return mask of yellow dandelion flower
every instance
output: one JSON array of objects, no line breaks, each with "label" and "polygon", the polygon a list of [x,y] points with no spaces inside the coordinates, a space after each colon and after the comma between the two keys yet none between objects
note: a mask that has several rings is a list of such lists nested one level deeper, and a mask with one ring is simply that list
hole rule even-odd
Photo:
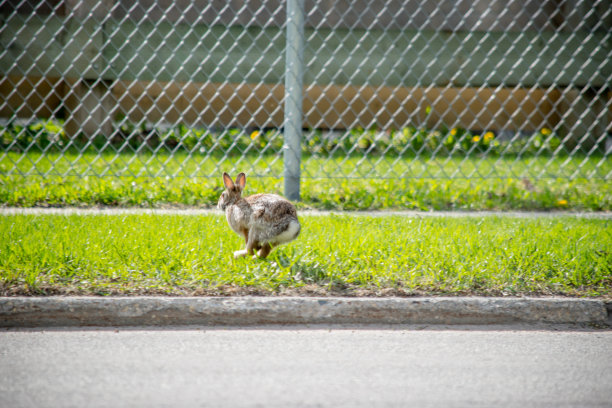
[{"label": "yellow dandelion flower", "polygon": [[472,141],[472,142],[476,143],[480,141],[480,136],[476,135],[477,136],[473,136]]},{"label": "yellow dandelion flower", "polygon": [[568,201],[564,199],[562,199],[558,201],[557,204],[563,206],[567,205],[568,203]]},{"label": "yellow dandelion flower", "polygon": [[494,133],[489,131],[490,132],[486,132],[483,137],[485,142],[490,142],[494,137]]},{"label": "yellow dandelion flower", "polygon": [[253,131],[250,135],[250,138],[253,140],[259,136],[260,132],[257,130]]},{"label": "yellow dandelion flower", "polygon": [[540,133],[545,136],[547,136],[551,134],[552,132],[552,130],[548,128],[545,127],[541,129]]},{"label": "yellow dandelion flower", "polygon": [[456,136],[458,132],[458,129],[457,128],[453,128],[450,132],[450,133],[452,136]]}]

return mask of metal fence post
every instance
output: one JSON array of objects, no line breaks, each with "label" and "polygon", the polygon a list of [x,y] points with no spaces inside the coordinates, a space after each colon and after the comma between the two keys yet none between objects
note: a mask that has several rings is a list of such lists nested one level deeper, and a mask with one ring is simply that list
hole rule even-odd
[{"label": "metal fence post", "polygon": [[303,79],[304,23],[304,0],[287,0],[286,50],[285,73],[285,102],[284,125],[284,180],[285,196],[291,200],[300,200],[301,136],[302,128],[302,87]]}]

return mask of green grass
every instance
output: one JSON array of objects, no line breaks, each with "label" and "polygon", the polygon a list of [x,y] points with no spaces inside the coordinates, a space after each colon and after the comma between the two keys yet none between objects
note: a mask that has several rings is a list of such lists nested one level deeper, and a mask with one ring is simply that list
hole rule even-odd
[{"label": "green grass", "polygon": [[[485,158],[425,157],[417,158],[390,156],[319,157],[304,155],[301,193],[302,199],[301,208],[348,210],[380,209],[463,210],[571,210],[612,211],[612,160],[602,156],[582,157],[491,157]],[[24,155],[12,151],[0,156],[0,206],[92,206],[96,205],[157,207],[167,205],[214,207],[221,190],[220,174],[225,170],[235,174],[240,170],[259,177],[248,177],[247,192],[283,192],[282,165],[281,157],[277,155],[235,157],[207,156],[197,153],[190,156],[184,152],[168,153],[163,151],[158,154],[118,154],[105,152],[100,155],[90,152],[82,154],[68,152],[64,154],[32,152]],[[78,177],[96,173],[109,177]]]},{"label": "green grass", "polygon": [[304,216],[302,233],[296,241],[275,249],[267,260],[233,259],[231,254],[244,244],[231,230],[221,214],[196,216],[164,215],[38,215],[0,215],[0,295],[91,294],[95,295],[166,294],[170,295],[257,294],[377,295],[464,294],[489,295],[561,295],[611,298],[612,294],[612,224],[606,220],[572,218],[568,217],[529,219],[502,217],[468,218],[429,218],[345,216]]}]

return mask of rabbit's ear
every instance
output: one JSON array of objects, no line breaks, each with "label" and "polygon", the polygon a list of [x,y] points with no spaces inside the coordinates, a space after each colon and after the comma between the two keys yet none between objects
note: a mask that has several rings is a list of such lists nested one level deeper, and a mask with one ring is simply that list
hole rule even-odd
[{"label": "rabbit's ear", "polygon": [[245,189],[244,188],[246,184],[246,175],[243,173],[239,173],[236,179],[236,183],[238,184],[241,189]]},{"label": "rabbit's ear", "polygon": [[223,174],[223,182],[226,189],[230,189],[234,187],[234,183],[229,175],[225,171]]}]

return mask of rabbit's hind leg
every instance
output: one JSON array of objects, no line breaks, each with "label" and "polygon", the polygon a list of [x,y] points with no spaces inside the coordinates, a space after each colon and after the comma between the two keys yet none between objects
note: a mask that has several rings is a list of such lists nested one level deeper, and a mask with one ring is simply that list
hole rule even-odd
[{"label": "rabbit's hind leg", "polygon": [[261,258],[263,259],[267,257],[271,251],[272,247],[270,244],[271,243],[264,243],[258,253],[259,258]]},{"label": "rabbit's hind leg", "polygon": [[235,251],[233,254],[234,258],[239,258],[243,257],[247,255],[247,250],[245,249],[243,250]]}]

